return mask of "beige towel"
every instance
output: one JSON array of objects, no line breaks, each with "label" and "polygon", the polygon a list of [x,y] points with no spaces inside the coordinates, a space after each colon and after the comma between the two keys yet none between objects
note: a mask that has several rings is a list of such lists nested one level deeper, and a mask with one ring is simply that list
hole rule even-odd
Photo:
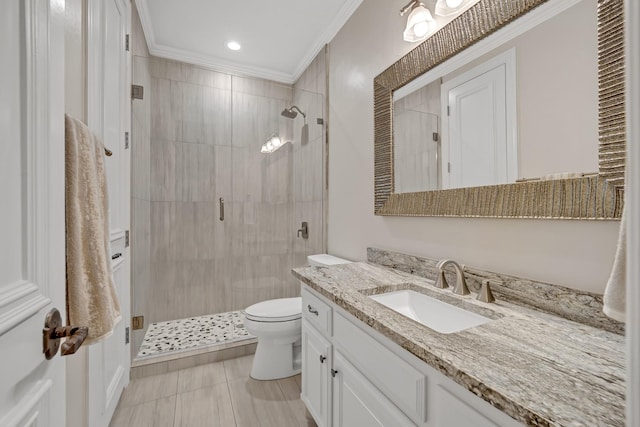
[{"label": "beige towel", "polygon": [[626,305],[626,212],[626,208],[623,208],[622,220],[620,224],[620,229],[618,243],[613,266],[612,271],[605,290],[604,299],[604,305],[603,310],[606,315],[616,320],[623,322],[625,321]]},{"label": "beige towel", "polygon": [[87,344],[109,336],[120,319],[120,308],[113,281],[111,269],[107,190],[104,162],[104,146],[83,123],[65,115],[66,148],[65,152],[66,164],[65,176],[66,198],[66,264],[67,286],[67,310],[68,324],[76,326],[88,326],[89,330]]}]

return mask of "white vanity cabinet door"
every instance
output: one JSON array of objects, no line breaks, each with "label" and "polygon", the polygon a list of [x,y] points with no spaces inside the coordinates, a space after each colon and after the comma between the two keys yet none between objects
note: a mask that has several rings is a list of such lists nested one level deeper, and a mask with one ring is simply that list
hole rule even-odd
[{"label": "white vanity cabinet door", "polygon": [[303,320],[302,333],[302,380],[301,399],[316,422],[318,427],[329,427],[331,424],[331,404],[330,371],[332,359],[331,348],[331,344],[305,320]]},{"label": "white vanity cabinet door", "polygon": [[341,355],[339,351],[334,351],[334,359],[332,375],[333,389],[333,427],[379,427],[394,427],[415,426],[415,424],[396,407],[374,386]]},{"label": "white vanity cabinet door", "polygon": [[471,399],[468,398],[464,400],[454,395],[441,385],[436,386],[437,413],[436,420],[436,427],[464,426],[483,427],[499,427],[497,424],[487,418],[480,412],[476,410],[469,405]]}]

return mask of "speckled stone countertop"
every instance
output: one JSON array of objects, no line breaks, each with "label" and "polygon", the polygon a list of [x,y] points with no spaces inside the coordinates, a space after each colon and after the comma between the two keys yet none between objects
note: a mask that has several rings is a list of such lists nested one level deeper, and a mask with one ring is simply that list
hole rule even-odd
[{"label": "speckled stone countertop", "polygon": [[[625,356],[624,336],[502,301],[487,305],[475,300],[475,295],[457,296],[448,289],[436,289],[431,280],[374,264],[358,262],[330,267],[308,267],[293,269],[294,276],[328,299],[459,384],[517,420],[531,426],[624,426],[625,402]],[[366,296],[400,289],[412,289],[493,319],[486,324],[452,334],[441,334],[399,314]]]}]

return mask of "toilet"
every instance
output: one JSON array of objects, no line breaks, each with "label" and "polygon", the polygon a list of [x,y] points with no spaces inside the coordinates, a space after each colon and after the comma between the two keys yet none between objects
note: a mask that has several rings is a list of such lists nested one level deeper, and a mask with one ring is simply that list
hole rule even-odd
[{"label": "toilet", "polygon": [[[247,331],[258,338],[258,342],[251,371],[251,377],[258,380],[270,380],[288,377],[298,374],[301,370],[301,330],[302,320],[301,297],[268,300],[254,304],[244,310],[244,325]],[[326,254],[319,254],[306,257],[310,266],[327,266],[350,263],[349,261]]]}]

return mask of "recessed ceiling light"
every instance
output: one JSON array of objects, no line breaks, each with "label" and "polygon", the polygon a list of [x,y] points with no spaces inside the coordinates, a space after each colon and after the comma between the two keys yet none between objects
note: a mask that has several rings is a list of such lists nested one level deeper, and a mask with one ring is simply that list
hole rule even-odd
[{"label": "recessed ceiling light", "polygon": [[228,41],[226,45],[228,49],[235,51],[239,50],[241,49],[241,45],[238,42],[234,41]]}]

